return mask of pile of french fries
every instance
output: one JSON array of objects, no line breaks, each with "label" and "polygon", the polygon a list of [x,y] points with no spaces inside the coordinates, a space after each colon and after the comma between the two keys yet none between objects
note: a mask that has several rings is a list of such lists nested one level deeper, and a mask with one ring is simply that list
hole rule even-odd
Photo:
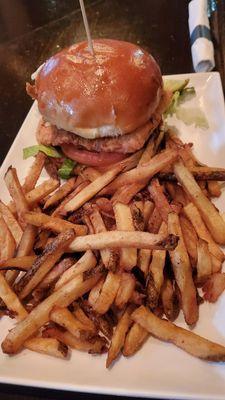
[{"label": "pile of french fries", "polygon": [[[204,300],[215,302],[225,288],[225,274],[221,272],[224,254],[219,245],[225,244],[225,222],[211,201],[211,197],[220,196],[221,188],[218,181],[225,181],[225,169],[204,166],[193,156],[191,144],[185,144],[171,131],[161,129],[151,135],[145,149],[104,170],[78,165],[74,168],[74,176],[62,183],[50,178],[41,184],[37,184],[47,157],[40,152],[36,157],[23,184],[19,181],[16,169],[10,167],[5,176],[5,183],[12,199],[9,204],[0,203],[0,310],[2,318],[8,316],[17,322],[2,342],[2,351],[11,355],[26,349],[61,358],[67,358],[71,349],[97,354],[107,353],[106,365],[108,368],[121,352],[126,357],[135,354],[147,339],[153,336],[161,340],[171,342],[192,355],[206,360],[225,361],[225,347],[200,337],[188,329],[198,322],[200,305]],[[186,330],[173,323],[181,311],[188,326]]]}]

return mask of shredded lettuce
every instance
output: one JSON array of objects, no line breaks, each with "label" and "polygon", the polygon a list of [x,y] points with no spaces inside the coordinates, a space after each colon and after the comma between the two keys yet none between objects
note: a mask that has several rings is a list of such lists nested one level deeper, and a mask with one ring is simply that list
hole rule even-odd
[{"label": "shredded lettuce", "polygon": [[204,113],[200,108],[186,107],[178,107],[176,111],[176,115],[177,119],[182,120],[186,125],[190,125],[194,124],[197,127],[204,129],[208,129],[209,127],[208,122]]},{"label": "shredded lettuce", "polygon": [[179,91],[179,92],[185,88],[188,84],[189,83],[189,79],[182,80],[178,80],[164,79],[163,81],[163,85],[165,90],[173,92],[173,93]]},{"label": "shredded lettuce", "polygon": [[32,156],[36,156],[37,155],[39,151],[44,153],[45,154],[50,157],[57,158],[63,157],[62,156],[55,148],[51,146],[39,145],[35,145],[23,149],[23,159],[26,159]]},{"label": "shredded lettuce", "polygon": [[76,164],[76,162],[70,159],[65,159],[62,165],[58,171],[58,174],[61,179],[65,179],[66,180],[70,178],[73,170]]}]

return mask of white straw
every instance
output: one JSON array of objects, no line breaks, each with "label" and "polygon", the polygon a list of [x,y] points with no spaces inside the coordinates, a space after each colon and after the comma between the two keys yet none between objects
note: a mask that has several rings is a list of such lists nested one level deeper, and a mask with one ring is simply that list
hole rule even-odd
[{"label": "white straw", "polygon": [[89,49],[93,56],[94,56],[94,51],[93,44],[91,36],[88,22],[85,8],[83,0],[79,0],[82,14],[84,24],[87,37],[88,41],[88,45]]}]

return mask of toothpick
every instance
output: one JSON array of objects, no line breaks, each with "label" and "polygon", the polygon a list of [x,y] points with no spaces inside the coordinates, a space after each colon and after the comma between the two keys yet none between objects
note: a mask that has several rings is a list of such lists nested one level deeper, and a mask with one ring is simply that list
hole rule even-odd
[{"label": "toothpick", "polygon": [[88,41],[88,45],[89,49],[93,56],[95,55],[94,51],[93,44],[91,36],[88,22],[85,8],[83,0],[79,0],[82,14],[84,24],[87,37]]}]

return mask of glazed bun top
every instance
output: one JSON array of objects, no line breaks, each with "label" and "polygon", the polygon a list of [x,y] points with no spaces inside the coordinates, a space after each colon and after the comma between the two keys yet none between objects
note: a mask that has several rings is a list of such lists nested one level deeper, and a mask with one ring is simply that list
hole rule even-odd
[{"label": "glazed bun top", "polygon": [[47,60],[37,75],[35,83],[35,96],[38,101],[39,110],[46,120],[59,128],[69,131],[86,138],[93,139],[98,137],[117,136],[131,132],[147,122],[159,104],[162,91],[162,76],[158,65],[151,55],[138,46],[127,42],[107,39],[93,40],[95,56],[90,53],[87,42],[81,42],[63,50]]}]

